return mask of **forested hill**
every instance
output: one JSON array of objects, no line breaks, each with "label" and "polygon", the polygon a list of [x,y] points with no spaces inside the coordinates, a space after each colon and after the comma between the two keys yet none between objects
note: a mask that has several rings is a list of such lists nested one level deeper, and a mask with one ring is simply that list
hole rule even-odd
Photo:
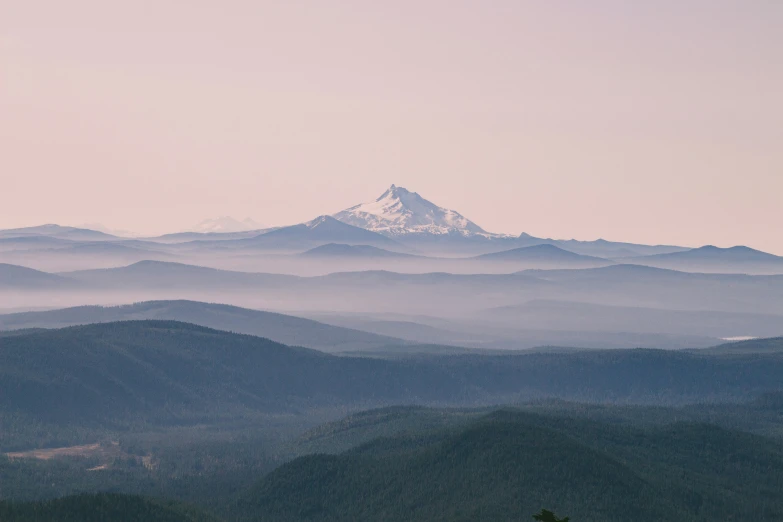
[{"label": "forested hill", "polygon": [[717,520],[770,521],[783,519],[783,454],[778,441],[701,424],[676,424],[663,427],[641,428],[499,410],[459,428],[453,426],[439,430],[408,431],[403,435],[378,438],[340,455],[319,454],[303,457],[276,469],[242,497],[234,515],[242,519],[263,522],[333,521],[424,522],[514,522],[528,520],[544,506],[577,522],[709,522]]},{"label": "forested hill", "polygon": [[264,337],[286,345],[302,346],[330,352],[368,350],[394,345],[408,344],[400,339],[321,323],[311,320],[293,316],[256,310],[221,304],[182,300],[169,301],[149,301],[113,307],[95,306],[83,306],[54,310],[16,313],[0,315],[0,330],[9,330],[39,328],[58,328],[85,324],[134,320],[157,320],[180,321],[222,330]]},{"label": "forested hill", "polygon": [[431,404],[476,405],[506,403],[541,397],[629,403],[678,404],[703,401],[744,400],[783,388],[783,353],[717,355],[650,350],[623,350],[505,355],[453,355],[401,358],[393,360],[333,356],[309,349],[288,347],[262,338],[229,333],[183,323],[164,321],[132,321],[81,326],[0,337],[0,413],[29,414],[40,420],[77,422],[113,419],[128,422],[141,418],[148,422],[209,422],[254,412],[299,412],[320,407],[362,408],[398,404]]}]

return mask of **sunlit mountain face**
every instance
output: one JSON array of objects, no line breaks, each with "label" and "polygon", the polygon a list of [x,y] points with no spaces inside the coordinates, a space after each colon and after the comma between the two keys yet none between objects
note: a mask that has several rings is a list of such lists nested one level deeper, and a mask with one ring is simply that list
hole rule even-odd
[{"label": "sunlit mountain face", "polygon": [[357,205],[335,214],[335,218],[345,223],[387,235],[394,236],[412,234],[458,234],[466,236],[478,235],[489,236],[498,236],[487,232],[476,224],[455,211],[443,208],[425,199],[417,193],[392,184],[380,197],[373,201]]}]

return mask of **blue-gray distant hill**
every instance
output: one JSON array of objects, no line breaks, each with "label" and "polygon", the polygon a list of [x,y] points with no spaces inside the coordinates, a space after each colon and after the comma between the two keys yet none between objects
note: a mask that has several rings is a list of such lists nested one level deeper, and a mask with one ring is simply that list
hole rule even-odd
[{"label": "blue-gray distant hill", "polygon": [[183,232],[173,233],[147,238],[146,240],[164,243],[180,243],[196,241],[217,241],[252,238],[280,228],[282,227],[271,227],[263,229],[234,232]]},{"label": "blue-gray distant hill", "polygon": [[11,229],[0,230],[0,238],[7,238],[37,236],[41,236],[78,241],[111,240],[120,239],[116,236],[95,230],[64,226],[53,224],[47,224],[39,226]]},{"label": "blue-gray distant hill", "polygon": [[28,245],[16,244],[14,250],[8,245],[0,244],[0,261],[48,271],[60,272],[88,267],[93,269],[123,266],[128,264],[145,260],[172,261],[178,259],[177,255],[162,251],[163,245],[132,240],[114,241],[73,241],[41,236],[30,236],[23,238],[10,238],[5,241],[32,240]]},{"label": "blue-gray distant hill", "polygon": [[[664,328],[658,333],[649,333],[623,325],[618,329],[612,329],[605,323],[591,324],[589,329],[578,329],[582,320],[580,316],[556,315],[562,311],[556,309],[550,312],[545,308],[538,314],[534,312],[520,317],[514,314],[502,315],[490,311],[474,313],[470,317],[451,320],[438,320],[428,325],[428,318],[411,317],[404,320],[385,320],[359,315],[317,314],[307,316],[326,323],[384,335],[391,335],[418,343],[409,347],[409,351],[428,352],[433,344],[481,350],[487,352],[539,349],[544,346],[573,347],[599,349],[619,349],[633,347],[651,347],[667,349],[702,348],[716,345],[720,340],[708,329],[699,330],[699,324],[691,330],[698,333],[678,334]],[[394,347],[386,352],[399,351],[399,347]],[[535,322],[539,317],[543,317],[545,321]]]},{"label": "blue-gray distant hill", "polygon": [[329,243],[314,248],[299,254],[300,257],[307,258],[341,258],[364,259],[415,259],[421,257],[408,254],[391,251],[368,245],[352,245],[337,243]]},{"label": "blue-gray distant hill", "polygon": [[493,308],[483,311],[478,317],[486,321],[522,329],[567,330],[586,332],[624,332],[694,336],[706,336],[717,338],[744,336],[766,337],[783,335],[783,315],[709,311],[668,310],[657,308],[625,306],[611,306],[592,303],[543,300],[532,300],[518,305]]},{"label": "blue-gray distant hill", "polygon": [[606,259],[574,253],[550,244],[540,244],[531,246],[517,248],[509,250],[477,256],[471,259],[478,261],[484,261],[514,263],[530,263],[543,264],[561,267],[577,267],[582,268],[604,266],[614,263]]},{"label": "blue-gray distant hill", "polygon": [[177,258],[174,255],[155,249],[132,245],[132,241],[120,243],[116,242],[102,241],[104,242],[93,242],[81,243],[49,249],[40,252],[41,255],[55,257],[59,256],[93,258],[99,264],[106,259],[121,263],[129,263],[147,260],[171,260]]},{"label": "blue-gray distant hill", "polygon": [[783,273],[783,257],[767,253],[744,246],[738,246],[727,248],[721,248],[709,245],[681,252],[638,257],[628,260],[635,263],[662,268],[668,268],[677,270],[736,273]]},{"label": "blue-gray distant hill", "polygon": [[387,237],[374,232],[343,223],[329,216],[321,216],[309,222],[280,228],[249,239],[234,240],[230,242],[235,247],[274,250],[284,250],[301,251],[328,243],[337,243],[355,245],[368,245],[382,248],[403,249],[402,245]]},{"label": "blue-gray distant hill", "polygon": [[[775,315],[783,315],[783,275],[757,275],[692,273],[635,265],[620,265],[583,269],[529,270],[508,274],[401,273],[388,271],[337,272],[322,276],[304,277],[265,273],[238,272],[167,262],[145,261],[124,267],[61,273],[56,275],[78,282],[79,288],[90,292],[89,301],[95,303],[182,299],[202,301],[216,300],[265,309],[347,312],[403,312],[409,315],[427,315],[443,317],[474,317],[477,312],[487,308],[516,305],[536,299],[593,303],[603,305],[694,311],[715,311]],[[57,278],[48,278],[53,284],[48,290],[62,302],[64,296],[55,282]],[[34,289],[42,290],[46,277],[42,276]],[[26,287],[15,280],[17,291]],[[754,334],[739,332],[731,336]],[[37,300],[36,306],[46,305]]]},{"label": "blue-gray distant hill", "polygon": [[[712,273],[693,273],[639,265],[619,264],[599,268],[564,270],[525,270],[519,273],[544,280],[561,288],[563,297],[556,300],[589,302],[619,306],[631,306],[696,311],[711,310],[779,315],[783,314],[783,275],[755,275]],[[551,299],[559,292],[551,291],[546,299]]]},{"label": "blue-gray distant hill", "polygon": [[294,276],[228,271],[199,266],[176,263],[145,260],[123,267],[69,272],[62,274],[79,282],[86,288],[115,289],[125,288],[142,289],[220,289],[224,290],[239,289],[248,289],[254,287],[263,287],[272,288],[286,283],[290,284],[301,278]]},{"label": "blue-gray distant hill", "polygon": [[41,328],[58,328],[85,324],[147,319],[181,321],[217,329],[262,337],[291,346],[302,346],[329,352],[374,350],[408,343],[400,339],[337,326],[328,325],[312,320],[281,314],[261,311],[220,304],[180,300],[176,301],[153,301],[113,307],[85,306],[38,312],[28,312],[0,315],[0,330],[11,330]]},{"label": "blue-gray distant hill", "polygon": [[61,247],[77,244],[71,240],[46,236],[30,235],[28,236],[6,237],[0,236],[0,252],[4,251],[21,250],[37,250]]},{"label": "blue-gray distant hill", "polygon": [[63,290],[76,288],[79,286],[77,282],[68,278],[57,275],[44,272],[21,266],[3,263],[0,263],[0,289],[39,290]]}]

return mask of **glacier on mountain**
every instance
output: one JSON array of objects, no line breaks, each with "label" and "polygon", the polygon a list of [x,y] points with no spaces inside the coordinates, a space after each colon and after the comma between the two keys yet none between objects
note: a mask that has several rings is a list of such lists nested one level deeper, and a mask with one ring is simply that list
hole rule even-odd
[{"label": "glacier on mountain", "polygon": [[389,236],[395,236],[411,234],[432,234],[436,235],[453,234],[469,236],[501,237],[500,235],[487,232],[480,227],[457,212],[440,207],[422,197],[417,193],[392,184],[380,197],[373,201],[357,205],[337,213],[333,217],[341,222]]}]

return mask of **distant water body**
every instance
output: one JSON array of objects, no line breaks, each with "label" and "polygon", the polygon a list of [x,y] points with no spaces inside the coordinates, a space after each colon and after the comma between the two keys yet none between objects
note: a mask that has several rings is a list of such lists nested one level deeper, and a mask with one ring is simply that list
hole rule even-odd
[{"label": "distant water body", "polygon": [[735,337],[727,337],[721,338],[722,340],[731,342],[740,341],[745,341],[749,340],[758,339],[758,337],[754,336],[737,336]]}]

